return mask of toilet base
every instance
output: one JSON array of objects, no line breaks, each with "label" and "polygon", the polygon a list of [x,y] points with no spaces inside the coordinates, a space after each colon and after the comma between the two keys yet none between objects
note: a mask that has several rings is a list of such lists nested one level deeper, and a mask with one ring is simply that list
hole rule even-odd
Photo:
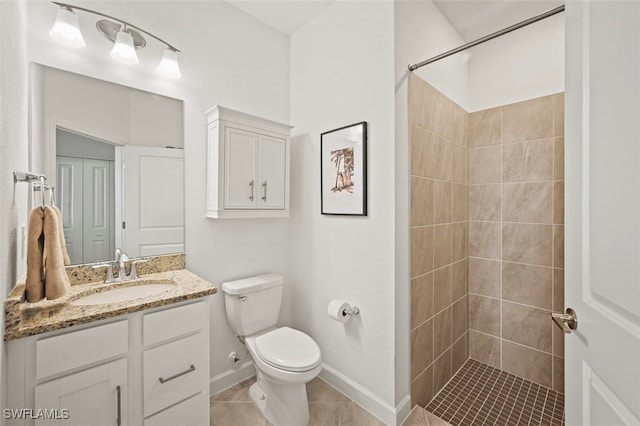
[{"label": "toilet base", "polygon": [[303,426],[307,425],[309,418],[309,412],[306,389],[306,384],[278,383],[266,379],[259,370],[257,376],[257,382],[250,387],[249,394],[251,399],[254,404],[267,419],[270,422],[275,426]]}]

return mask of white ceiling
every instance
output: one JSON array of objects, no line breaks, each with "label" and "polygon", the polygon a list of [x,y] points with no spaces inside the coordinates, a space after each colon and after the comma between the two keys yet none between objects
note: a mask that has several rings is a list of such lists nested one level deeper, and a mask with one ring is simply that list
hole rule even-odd
[{"label": "white ceiling", "polygon": [[233,0],[226,0],[231,4],[275,29],[285,34],[290,35],[331,4],[334,0]]},{"label": "white ceiling", "polygon": [[564,0],[432,0],[437,7],[466,42],[472,41],[564,4]]},{"label": "white ceiling", "polygon": [[[564,4],[564,0],[432,0],[439,9],[465,41],[471,41],[489,34]],[[334,0],[226,0],[231,4],[282,33],[290,35],[329,6]]]}]

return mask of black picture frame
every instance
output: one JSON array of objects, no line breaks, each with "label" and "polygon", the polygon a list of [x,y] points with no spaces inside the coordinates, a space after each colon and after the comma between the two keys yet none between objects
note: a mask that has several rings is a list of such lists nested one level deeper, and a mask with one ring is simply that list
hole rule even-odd
[{"label": "black picture frame", "polygon": [[331,215],[367,216],[367,176],[368,172],[367,163],[367,121],[362,121],[322,133],[321,140],[320,170],[321,174],[321,215]]}]

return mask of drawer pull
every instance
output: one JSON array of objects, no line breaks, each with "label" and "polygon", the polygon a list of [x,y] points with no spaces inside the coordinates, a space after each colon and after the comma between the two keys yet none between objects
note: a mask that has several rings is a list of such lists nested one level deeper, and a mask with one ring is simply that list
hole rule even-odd
[{"label": "drawer pull", "polygon": [[161,384],[163,384],[167,382],[189,373],[196,370],[196,367],[193,365],[191,365],[190,368],[184,371],[167,378],[159,377],[159,380]]},{"label": "drawer pull", "polygon": [[117,411],[116,424],[117,426],[121,426],[121,388],[119,385],[116,387],[117,395]]}]

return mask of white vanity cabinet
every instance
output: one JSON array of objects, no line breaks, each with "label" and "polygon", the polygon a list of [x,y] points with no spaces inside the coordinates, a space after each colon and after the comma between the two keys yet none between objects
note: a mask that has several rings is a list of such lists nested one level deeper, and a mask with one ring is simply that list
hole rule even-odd
[{"label": "white vanity cabinet", "polygon": [[264,119],[219,106],[207,111],[208,132],[207,187],[206,216],[213,218],[240,218],[289,217],[289,163],[290,141],[289,135],[291,126]]},{"label": "white vanity cabinet", "polygon": [[141,425],[150,426],[203,425],[209,422],[209,297],[172,305],[44,334],[8,341],[8,382],[7,409],[34,409],[20,419],[8,419],[8,425]]}]

